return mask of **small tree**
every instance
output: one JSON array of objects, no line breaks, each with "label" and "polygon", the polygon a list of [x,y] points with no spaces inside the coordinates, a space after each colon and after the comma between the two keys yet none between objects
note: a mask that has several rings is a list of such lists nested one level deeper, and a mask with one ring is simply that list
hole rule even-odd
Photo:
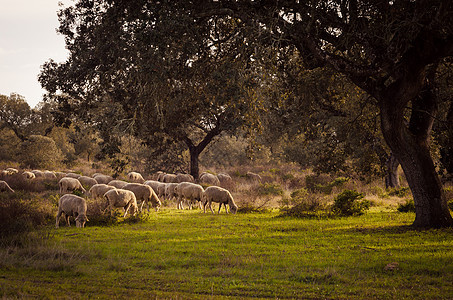
[{"label": "small tree", "polygon": [[19,156],[21,163],[21,167],[32,168],[36,168],[55,169],[61,166],[62,162],[64,158],[61,150],[57,147],[55,142],[51,138],[43,136],[37,135],[31,135],[28,139],[21,144]]}]

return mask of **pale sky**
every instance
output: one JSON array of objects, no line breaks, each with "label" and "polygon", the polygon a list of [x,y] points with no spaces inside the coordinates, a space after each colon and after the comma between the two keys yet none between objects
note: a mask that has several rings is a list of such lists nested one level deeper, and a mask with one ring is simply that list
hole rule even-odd
[{"label": "pale sky", "polygon": [[70,0],[0,0],[0,94],[9,96],[12,92],[23,96],[30,106],[34,107],[41,100],[44,93],[37,79],[41,66],[51,58],[58,62],[62,62],[66,60],[68,52],[65,48],[64,37],[56,33],[56,29],[59,25],[57,14],[59,8],[58,3],[62,2],[66,7],[74,3]]}]

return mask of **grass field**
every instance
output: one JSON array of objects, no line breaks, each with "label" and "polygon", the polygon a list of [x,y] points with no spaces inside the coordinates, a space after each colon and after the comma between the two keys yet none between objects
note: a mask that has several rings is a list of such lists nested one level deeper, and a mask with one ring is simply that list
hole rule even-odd
[{"label": "grass field", "polygon": [[183,211],[167,208],[158,213],[152,212],[141,222],[102,227],[88,225],[85,229],[50,226],[37,234],[28,247],[0,249],[0,298],[74,299],[120,299],[129,298],[152,299],[245,299],[249,298],[298,299],[453,299],[453,229],[419,231],[409,227],[414,218],[414,214],[373,210],[359,217],[320,220],[279,217],[277,212],[224,215],[201,214],[199,210]]}]

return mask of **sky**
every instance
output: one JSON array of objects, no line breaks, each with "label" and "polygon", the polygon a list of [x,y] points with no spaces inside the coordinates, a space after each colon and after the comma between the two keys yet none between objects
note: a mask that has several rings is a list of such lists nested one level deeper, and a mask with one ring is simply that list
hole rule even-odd
[{"label": "sky", "polygon": [[38,102],[42,101],[42,96],[45,92],[41,87],[37,78],[42,65],[50,59],[60,62],[65,62],[69,52],[65,49],[64,37],[56,33],[56,28],[59,26],[57,12],[60,8],[58,3],[62,2],[66,7],[74,3],[69,0],[0,0],[0,94],[9,96],[12,92],[24,97],[31,107],[35,107]]}]

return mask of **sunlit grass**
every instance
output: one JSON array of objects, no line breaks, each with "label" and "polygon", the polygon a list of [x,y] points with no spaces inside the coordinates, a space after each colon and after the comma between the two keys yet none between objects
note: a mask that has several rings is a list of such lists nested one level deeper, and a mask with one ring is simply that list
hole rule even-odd
[{"label": "sunlit grass", "polygon": [[[349,299],[392,298],[405,299],[450,298],[453,293],[453,233],[451,229],[416,231],[409,227],[414,215],[376,209],[361,217],[324,220],[309,220],[279,217],[277,212],[254,214],[219,215],[203,214],[200,210],[186,211],[165,209],[158,213],[153,212],[144,221],[134,224],[124,223],[106,227],[88,226],[82,230],[74,227],[53,230],[49,240],[34,250],[2,250],[1,258],[0,295],[4,297],[75,298],[105,298],[150,297],[187,299],[230,296],[238,298],[339,298]],[[385,266],[394,262],[399,263],[395,269],[386,271]]]}]

